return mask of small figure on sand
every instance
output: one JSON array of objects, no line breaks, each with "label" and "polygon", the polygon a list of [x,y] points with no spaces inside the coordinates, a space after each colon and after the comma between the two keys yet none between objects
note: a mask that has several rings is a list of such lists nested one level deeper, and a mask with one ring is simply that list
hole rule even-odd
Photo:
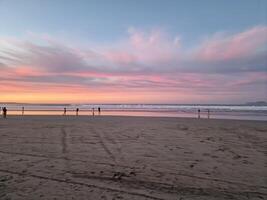
[{"label": "small figure on sand", "polygon": [[210,119],[210,110],[208,109],[207,111],[208,115],[208,119]]},{"label": "small figure on sand", "polygon": [[98,107],[98,115],[102,114],[101,113],[101,109],[102,108]]},{"label": "small figure on sand", "polygon": [[94,110],[94,108],[92,108],[92,115],[94,116],[95,115]]},{"label": "small figure on sand", "polygon": [[24,107],[22,107],[22,115],[24,115]]},{"label": "small figure on sand", "polygon": [[64,108],[63,114],[65,117],[66,113],[66,108]]},{"label": "small figure on sand", "polygon": [[6,107],[3,107],[2,111],[3,109],[3,118],[6,118],[7,114],[7,110]]},{"label": "small figure on sand", "polygon": [[76,116],[78,116],[79,108],[76,108]]},{"label": "small figure on sand", "polygon": [[198,119],[200,119],[200,109],[198,109]]}]

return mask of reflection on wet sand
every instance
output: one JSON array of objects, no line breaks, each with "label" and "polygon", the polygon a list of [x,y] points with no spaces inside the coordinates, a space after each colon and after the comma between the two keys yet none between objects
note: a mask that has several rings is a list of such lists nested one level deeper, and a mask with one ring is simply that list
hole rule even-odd
[{"label": "reflection on wet sand", "polygon": [[[199,117],[197,112],[171,111],[150,111],[128,110],[102,110],[100,115],[113,116],[140,116],[163,117],[174,117],[191,118],[195,118]],[[216,119],[228,119],[251,120],[262,120],[267,121],[267,116],[263,114],[257,113],[231,112],[214,112],[210,111],[209,113],[205,111],[202,111],[200,117],[200,118],[205,119],[211,118]],[[62,110],[24,110],[22,115],[64,115],[64,111]],[[93,116],[92,111],[93,110],[83,110],[79,109],[79,115],[88,116]],[[21,115],[21,110],[9,110],[8,113],[10,115]],[[77,115],[76,110],[74,109],[72,110],[67,110],[66,115],[71,115],[69,116]]]}]

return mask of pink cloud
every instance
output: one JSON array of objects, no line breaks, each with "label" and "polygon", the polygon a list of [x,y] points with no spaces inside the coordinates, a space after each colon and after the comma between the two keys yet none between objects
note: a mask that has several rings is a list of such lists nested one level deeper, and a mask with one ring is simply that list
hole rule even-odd
[{"label": "pink cloud", "polygon": [[14,68],[13,72],[14,74],[12,75],[21,76],[39,76],[47,74],[48,73],[43,70],[37,68],[25,66],[22,66]]},{"label": "pink cloud", "polygon": [[259,26],[234,35],[223,37],[216,38],[212,38],[203,43],[196,53],[198,59],[206,61],[211,61],[226,60],[239,58],[243,58],[252,54],[254,54],[261,48],[265,46],[266,48],[267,38],[267,27]]},{"label": "pink cloud", "polygon": [[158,30],[154,31],[149,32],[151,33],[145,33],[134,29],[130,31],[129,43],[130,49],[134,52],[141,62],[150,62],[155,63],[160,62],[168,62],[178,57],[179,55],[180,46],[178,42],[177,38],[173,39],[169,37],[166,33]]},{"label": "pink cloud", "polygon": [[112,62],[120,64],[125,64],[127,65],[135,62],[136,61],[136,57],[133,55],[129,53],[122,51],[118,51],[114,50],[116,51],[110,51],[105,54],[106,58]]},{"label": "pink cloud", "polygon": [[[239,88],[245,86],[251,85],[257,83],[263,83],[267,88],[267,72],[255,72],[253,73],[246,73],[241,77],[237,78],[234,80],[226,84],[228,87],[235,88]],[[267,92],[266,93],[267,95]]]},{"label": "pink cloud", "polygon": [[128,30],[129,36],[127,39],[120,43],[112,49],[108,49],[104,55],[110,60],[116,63],[121,64],[141,63],[144,64],[156,64],[160,63],[169,62],[175,59],[179,56],[180,46],[178,37],[173,39],[167,35],[164,31],[158,30],[154,30],[150,32],[145,32],[132,28]]}]

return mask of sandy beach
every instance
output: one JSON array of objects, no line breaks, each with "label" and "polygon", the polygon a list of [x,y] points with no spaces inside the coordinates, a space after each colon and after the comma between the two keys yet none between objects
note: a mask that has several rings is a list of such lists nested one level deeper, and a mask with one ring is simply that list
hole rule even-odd
[{"label": "sandy beach", "polygon": [[169,199],[178,200],[195,199],[207,200],[236,199],[267,199],[267,164],[266,160],[267,148],[267,122],[253,121],[176,118],[159,117],[79,116],[11,116],[6,119],[0,119],[0,199],[86,199]]}]

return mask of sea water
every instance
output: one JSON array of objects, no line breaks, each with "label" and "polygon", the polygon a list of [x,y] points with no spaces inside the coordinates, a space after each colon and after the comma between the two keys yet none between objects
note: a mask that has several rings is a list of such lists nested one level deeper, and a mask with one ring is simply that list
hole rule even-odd
[{"label": "sea water", "polygon": [[65,107],[67,110],[67,115],[76,115],[75,109],[79,107],[79,115],[92,115],[92,109],[94,108],[95,115],[98,115],[97,107],[101,107],[101,115],[110,115],[133,116],[141,116],[174,117],[189,117],[193,118],[198,117],[198,109],[200,109],[200,118],[208,118],[208,109],[210,113],[210,118],[221,119],[234,119],[257,120],[267,120],[267,106],[234,105],[218,105],[210,104],[212,105],[188,104],[17,104],[11,103],[13,104],[0,104],[0,107],[6,106],[8,110],[8,114],[15,115],[22,115],[22,107],[24,107],[24,115],[62,115]]}]

